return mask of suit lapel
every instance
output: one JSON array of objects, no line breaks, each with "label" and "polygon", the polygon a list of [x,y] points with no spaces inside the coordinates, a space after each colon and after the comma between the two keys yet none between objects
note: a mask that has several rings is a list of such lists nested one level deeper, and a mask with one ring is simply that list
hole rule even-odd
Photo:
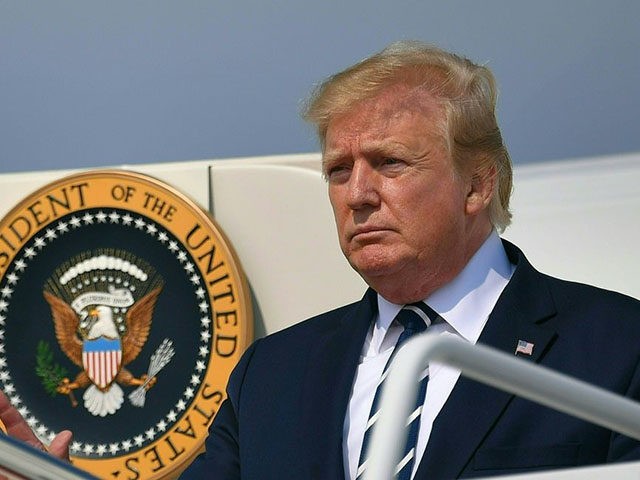
[{"label": "suit lapel", "polygon": [[[435,421],[425,453],[415,479],[457,478],[473,456],[479,445],[500,417],[513,395],[461,376],[445,405]],[[517,248],[505,242],[505,247],[512,263],[516,264],[516,270],[493,310],[478,342],[514,355],[518,340],[523,340],[534,345],[532,355],[528,359],[538,362],[551,347],[555,338],[555,331],[553,327],[554,306],[543,276],[533,269],[524,256]]]},{"label": "suit lapel", "polygon": [[344,479],[344,471],[342,449],[343,423],[350,396],[352,385],[365,337],[377,310],[377,297],[374,291],[368,290],[363,299],[347,311],[338,322],[332,322],[333,326],[320,335],[311,354],[303,391],[301,424],[310,452],[310,473],[308,478],[317,479]]}]

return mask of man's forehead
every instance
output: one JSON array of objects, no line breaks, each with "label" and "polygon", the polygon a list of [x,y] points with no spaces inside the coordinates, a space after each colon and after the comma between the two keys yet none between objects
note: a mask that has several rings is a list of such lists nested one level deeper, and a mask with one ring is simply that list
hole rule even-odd
[{"label": "man's forehead", "polygon": [[442,113],[442,102],[428,91],[420,88],[403,85],[391,85],[372,96],[353,103],[344,110],[333,115],[328,121],[328,130],[337,125],[345,126],[349,124],[351,128],[357,128],[368,123],[375,124],[382,124],[386,121],[394,120],[406,115],[420,114],[426,117],[432,117]]},{"label": "man's forehead", "polygon": [[405,128],[412,123],[421,124],[438,122],[444,114],[441,102],[427,92],[407,91],[387,91],[353,105],[345,112],[331,118],[328,124],[325,146],[333,146],[337,143],[348,142],[356,138],[362,139],[363,134],[368,140],[384,139],[388,131],[401,123]]}]

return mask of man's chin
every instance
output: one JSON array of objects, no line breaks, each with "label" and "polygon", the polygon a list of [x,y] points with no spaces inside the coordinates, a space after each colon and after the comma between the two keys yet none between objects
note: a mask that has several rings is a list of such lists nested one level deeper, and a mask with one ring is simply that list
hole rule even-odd
[{"label": "man's chin", "polygon": [[401,270],[400,262],[396,261],[390,261],[388,256],[382,257],[378,256],[370,257],[360,255],[350,259],[350,264],[364,279],[370,285],[374,280],[391,276]]}]

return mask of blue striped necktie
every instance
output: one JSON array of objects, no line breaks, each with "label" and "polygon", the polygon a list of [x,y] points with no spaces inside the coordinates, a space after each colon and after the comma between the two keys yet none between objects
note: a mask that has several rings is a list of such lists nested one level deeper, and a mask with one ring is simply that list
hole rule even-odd
[{"label": "blue striped necktie", "polygon": [[[403,307],[395,318],[404,328],[387,363],[384,368],[376,390],[368,421],[366,427],[359,462],[356,479],[360,478],[366,469],[367,451],[372,434],[373,426],[377,420],[380,413],[380,400],[382,387],[387,376],[389,367],[400,346],[406,342],[412,336],[423,332],[438,318],[438,314],[421,301]],[[428,375],[425,374],[423,378],[419,379],[420,383],[416,400],[416,406],[407,420],[408,433],[406,446],[401,459],[396,469],[396,478],[403,480],[410,479],[415,459],[415,452],[420,422],[420,417],[427,387]]]}]

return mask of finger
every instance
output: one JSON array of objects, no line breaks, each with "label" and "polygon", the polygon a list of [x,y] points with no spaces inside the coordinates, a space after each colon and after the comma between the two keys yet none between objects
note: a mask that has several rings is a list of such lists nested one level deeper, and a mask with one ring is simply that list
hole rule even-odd
[{"label": "finger", "polygon": [[8,398],[0,390],[0,418],[6,429],[7,434],[17,439],[28,443],[34,446],[38,447],[42,445],[24,419],[17,410],[11,404]]},{"label": "finger", "polygon": [[60,459],[68,461],[70,460],[69,455],[69,446],[73,439],[73,435],[71,431],[65,430],[57,434],[49,446],[48,450],[50,454]]}]

